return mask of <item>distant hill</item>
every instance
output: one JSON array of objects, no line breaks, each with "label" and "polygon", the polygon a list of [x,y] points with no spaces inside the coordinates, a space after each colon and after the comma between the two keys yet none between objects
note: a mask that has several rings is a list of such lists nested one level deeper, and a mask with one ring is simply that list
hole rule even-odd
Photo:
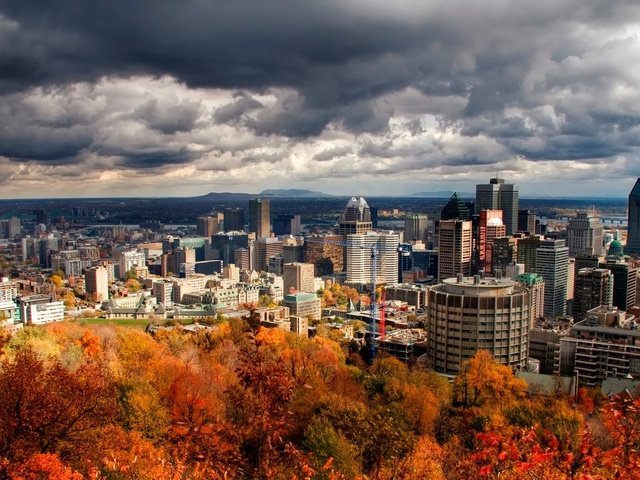
[{"label": "distant hill", "polygon": [[313,198],[326,197],[332,197],[332,195],[327,194],[320,192],[312,191],[301,189],[267,189],[260,192],[259,196],[282,197],[286,197],[290,198],[295,197]]},{"label": "distant hill", "polygon": [[447,198],[451,197],[456,192],[459,198],[468,199],[475,199],[475,193],[465,192],[457,192],[448,190],[446,191],[419,192],[414,193],[409,196],[414,197],[437,198]]}]

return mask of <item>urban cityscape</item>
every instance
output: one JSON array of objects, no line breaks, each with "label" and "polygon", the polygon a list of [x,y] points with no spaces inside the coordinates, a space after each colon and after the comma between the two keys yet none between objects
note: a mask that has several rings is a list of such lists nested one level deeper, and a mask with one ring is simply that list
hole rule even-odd
[{"label": "urban cityscape", "polygon": [[[151,342],[211,342],[229,322],[248,322],[254,335],[291,335],[309,342],[332,341],[348,365],[373,369],[389,362],[407,371],[429,372],[454,388],[454,404],[461,403],[457,385],[481,352],[490,353],[488,369],[502,367],[513,382],[520,382],[521,395],[549,396],[557,401],[595,402],[629,394],[633,400],[640,384],[640,307],[637,302],[640,244],[640,178],[625,199],[600,202],[601,213],[587,200],[541,202],[537,210],[519,208],[540,202],[519,198],[518,186],[496,176],[476,185],[475,197],[465,198],[454,192],[449,198],[376,198],[376,206],[361,196],[331,198],[221,195],[201,197],[181,213],[202,210],[187,224],[163,224],[161,211],[148,210],[139,224],[106,223],[118,218],[114,199],[98,199],[57,202],[5,201],[6,218],[0,221],[2,272],[0,308],[8,359],[19,344],[41,349],[33,330],[65,325],[91,329],[118,328],[118,336],[143,332]],[[90,337],[104,344],[104,329]],[[153,199],[122,200],[126,202],[163,203]],[[339,206],[333,212],[324,201]],[[130,216],[136,209],[124,207]]]},{"label": "urban cityscape", "polygon": [[79,2],[0,0],[0,480],[635,480],[640,478],[640,94],[640,7],[634,0],[535,2],[509,0],[297,1],[287,0]]}]

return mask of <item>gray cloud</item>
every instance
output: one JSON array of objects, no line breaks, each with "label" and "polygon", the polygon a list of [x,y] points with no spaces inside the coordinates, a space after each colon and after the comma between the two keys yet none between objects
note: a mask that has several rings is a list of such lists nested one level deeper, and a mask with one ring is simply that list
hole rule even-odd
[{"label": "gray cloud", "polygon": [[[472,1],[342,2],[301,2],[293,0],[179,3],[162,0],[142,0],[125,6],[106,0],[61,2],[26,0],[0,1],[0,97],[0,155],[14,162],[68,165],[112,159],[120,168],[147,171],[193,165],[237,175],[245,165],[281,164],[303,179],[312,172],[329,177],[349,173],[361,163],[324,170],[331,159],[350,154],[366,158],[369,172],[399,174],[405,169],[458,173],[463,166],[487,167],[520,156],[534,162],[573,161],[577,164],[615,163],[619,175],[631,174],[638,155],[639,115],[633,110],[640,100],[640,76],[633,67],[640,59],[640,41],[636,35],[640,12],[635,1],[566,0],[552,5],[501,0]],[[319,162],[312,168],[301,168],[300,161]]]}]

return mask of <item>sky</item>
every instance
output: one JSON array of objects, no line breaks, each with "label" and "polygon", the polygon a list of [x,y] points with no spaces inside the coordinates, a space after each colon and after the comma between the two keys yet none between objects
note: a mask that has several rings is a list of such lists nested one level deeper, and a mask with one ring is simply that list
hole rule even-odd
[{"label": "sky", "polygon": [[267,188],[297,188],[342,195],[407,195],[415,192],[453,190],[468,192],[497,174],[520,187],[521,196],[627,196],[640,173],[640,3],[636,0],[544,0],[538,1],[476,0],[134,0],[127,2],[108,0],[0,0],[0,198],[131,196],[190,196],[223,191],[257,193]]}]

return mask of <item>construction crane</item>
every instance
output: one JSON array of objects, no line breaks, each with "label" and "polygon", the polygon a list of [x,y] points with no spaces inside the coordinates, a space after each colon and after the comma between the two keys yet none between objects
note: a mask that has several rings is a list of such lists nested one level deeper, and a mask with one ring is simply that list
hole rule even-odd
[{"label": "construction crane", "polygon": [[[370,268],[371,272],[369,284],[370,292],[370,321],[368,325],[368,332],[370,336],[370,341],[371,361],[375,359],[377,343],[377,334],[384,335],[385,331],[386,315],[384,301],[385,297],[383,288],[379,304],[376,298],[377,277],[378,269],[378,262],[381,251],[378,247],[377,243],[369,246],[356,242],[345,240],[330,239],[325,237],[303,237],[304,242],[311,243],[336,245],[344,247],[352,247],[370,250]],[[393,249],[387,248],[382,249],[382,253],[390,251],[398,252],[397,244]],[[380,327],[378,330],[378,323]]]}]

